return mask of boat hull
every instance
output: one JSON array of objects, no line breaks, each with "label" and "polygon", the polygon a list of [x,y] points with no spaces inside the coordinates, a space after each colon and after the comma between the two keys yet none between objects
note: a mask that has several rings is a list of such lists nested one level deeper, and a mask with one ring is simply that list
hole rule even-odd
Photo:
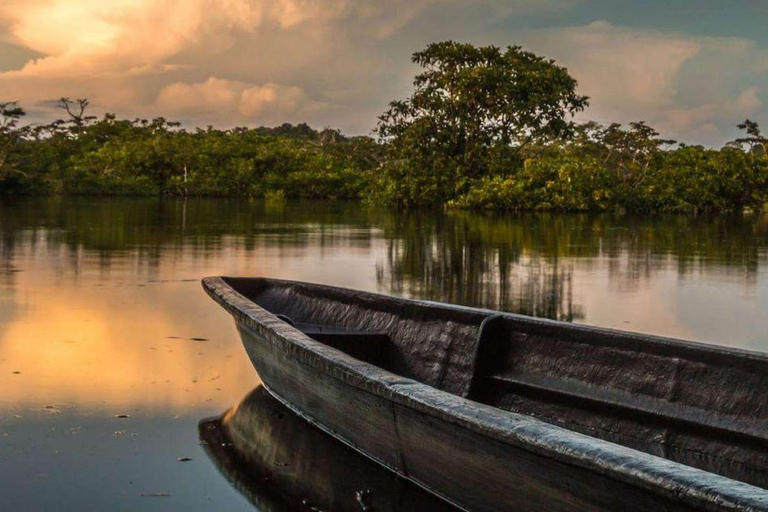
[{"label": "boat hull", "polygon": [[[463,509],[475,511],[518,510],[703,510],[716,511],[733,510],[768,511],[768,490],[557,426],[530,416],[493,407],[392,372],[314,339],[294,326],[290,320],[269,312],[249,298],[255,292],[247,286],[293,286],[289,281],[204,279],[205,290],[233,316],[247,352],[268,392],[305,419],[385,467]],[[428,321],[448,311],[457,311],[459,320],[472,321],[494,312],[412,301],[398,300],[388,306],[410,319],[409,308],[421,309]],[[377,295],[331,290],[340,298],[337,304],[359,301],[371,303],[386,300]],[[450,333],[456,324],[447,324]],[[294,298],[286,296],[286,305]]]},{"label": "boat hull", "polygon": [[695,509],[593,472],[490,439],[439,418],[399,404],[324,372],[305,362],[241,325],[239,331],[246,350],[264,385],[272,395],[302,417],[376,462],[459,507],[474,511],[514,510],[519,511],[589,511],[626,510],[628,506],[638,510],[691,510]]}]

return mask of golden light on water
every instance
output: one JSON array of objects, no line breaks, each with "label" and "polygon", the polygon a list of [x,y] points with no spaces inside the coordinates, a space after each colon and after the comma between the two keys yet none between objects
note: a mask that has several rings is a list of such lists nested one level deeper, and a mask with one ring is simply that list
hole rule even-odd
[{"label": "golden light on water", "polygon": [[13,318],[0,331],[0,409],[21,406],[39,407],[59,403],[90,407],[140,407],[144,411],[158,409],[165,411],[192,408],[212,402],[231,403],[258,382],[256,374],[243,354],[230,318],[213,305],[201,289],[197,280],[160,282],[162,278],[148,282],[131,273],[114,282],[103,282],[87,274],[78,277],[34,267],[24,271],[10,291],[6,285],[4,293],[10,293]]},{"label": "golden light on water", "polygon": [[248,242],[251,250],[244,249],[244,238],[226,236],[205,248],[205,244],[169,242],[158,247],[102,252],[94,248],[70,247],[45,229],[21,237],[6,265],[20,272],[0,274],[0,410],[40,409],[53,404],[66,404],[97,410],[140,408],[144,412],[159,411],[163,413],[200,408],[227,408],[260,381],[244,351],[230,316],[209,299],[199,282],[206,275],[264,275],[297,279],[318,280],[318,270],[331,281],[350,286],[372,287],[371,275],[383,248],[348,248],[343,228],[337,238],[308,225],[305,243],[316,244],[325,239],[342,245],[341,250],[327,248],[309,253],[291,243],[284,247],[269,237]]}]

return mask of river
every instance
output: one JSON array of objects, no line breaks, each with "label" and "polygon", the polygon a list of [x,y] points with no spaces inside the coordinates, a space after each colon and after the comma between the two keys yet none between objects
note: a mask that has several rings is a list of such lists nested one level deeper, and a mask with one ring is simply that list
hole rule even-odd
[{"label": "river", "polygon": [[[324,283],[395,295],[479,306],[562,320],[682,338],[758,351],[768,349],[768,216],[654,216],[563,214],[493,214],[424,212],[404,213],[367,208],[351,203],[305,202],[272,203],[214,199],[176,200],[53,197],[0,201],[0,496],[0,510],[253,510],[252,502],[273,511],[250,492],[238,492],[206,451],[206,435],[197,424],[239,403],[271,408],[257,388],[259,380],[241,347],[231,319],[203,293],[198,281],[206,275],[267,276]],[[306,453],[282,445],[282,453]]]}]

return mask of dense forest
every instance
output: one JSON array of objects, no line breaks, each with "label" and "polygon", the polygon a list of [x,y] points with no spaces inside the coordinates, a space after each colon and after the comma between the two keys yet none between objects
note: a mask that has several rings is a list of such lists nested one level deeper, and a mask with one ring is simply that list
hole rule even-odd
[{"label": "dense forest", "polygon": [[762,210],[768,202],[768,140],[755,122],[748,120],[739,125],[744,136],[717,150],[661,139],[658,132],[640,120],[625,126],[619,124],[575,123],[572,117],[588,108],[589,98],[577,94],[577,83],[563,66],[517,47],[498,48],[448,42],[432,44],[412,58],[422,68],[409,98],[391,103],[372,135],[349,137],[333,129],[316,130],[304,124],[222,130],[211,127],[189,130],[164,118],[126,120],[109,113],[99,119],[88,115],[89,100],[63,98],[58,102],[64,118],[48,124],[25,124],[25,110],[14,101],[0,103],[0,194],[188,195],[193,196],[264,197],[274,201],[289,197],[352,199],[400,207],[445,207],[470,209],[587,211],[610,210],[690,212]]}]

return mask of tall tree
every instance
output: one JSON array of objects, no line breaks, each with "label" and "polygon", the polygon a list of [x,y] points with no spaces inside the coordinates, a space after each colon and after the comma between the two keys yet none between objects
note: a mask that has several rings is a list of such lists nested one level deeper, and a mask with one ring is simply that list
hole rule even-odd
[{"label": "tall tree", "polygon": [[6,178],[12,171],[24,174],[11,166],[11,156],[17,144],[21,141],[28,129],[19,125],[20,120],[26,115],[25,111],[14,101],[0,103],[0,181]]},{"label": "tall tree", "polygon": [[[568,137],[574,128],[570,117],[588,106],[588,98],[576,93],[577,82],[566,69],[515,45],[503,50],[495,46],[480,47],[449,41],[429,45],[425,50],[414,54],[413,61],[424,69],[414,80],[414,91],[409,98],[391,103],[388,110],[381,116],[377,131],[380,138],[392,143],[394,159],[407,161],[407,165],[429,175],[447,186],[452,183],[461,188],[466,181],[494,172],[508,172],[519,156],[519,149],[540,139]],[[442,189],[434,201],[444,200],[455,191]]]},{"label": "tall tree", "polygon": [[85,113],[91,102],[86,98],[80,98],[73,100],[63,96],[59,101],[57,107],[65,111],[69,117],[68,121],[73,127],[72,131],[73,131],[75,135],[79,134],[88,123],[96,119],[96,116],[86,116]]},{"label": "tall tree", "polygon": [[757,122],[746,119],[744,122],[738,125],[739,129],[746,132],[746,136],[737,139],[731,144],[741,148],[745,143],[749,148],[749,152],[755,154],[759,154],[764,156],[768,156],[768,138],[763,135]]}]

